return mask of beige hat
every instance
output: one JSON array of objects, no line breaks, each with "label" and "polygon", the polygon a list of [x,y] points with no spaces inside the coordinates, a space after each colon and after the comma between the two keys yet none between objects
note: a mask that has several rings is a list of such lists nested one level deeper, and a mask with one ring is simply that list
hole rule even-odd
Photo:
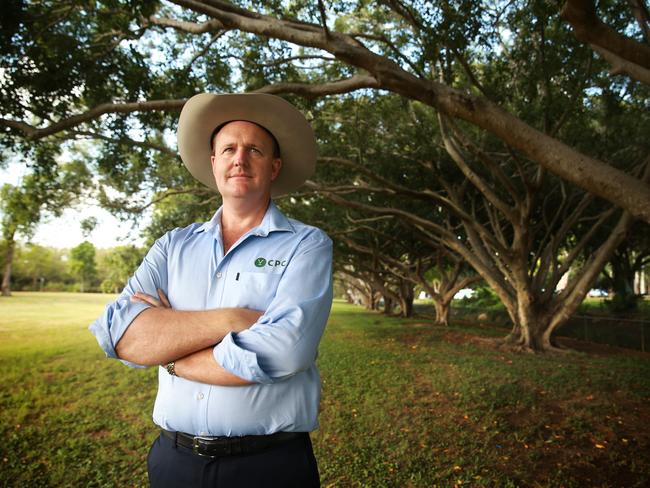
[{"label": "beige hat", "polygon": [[272,184],[271,191],[273,197],[296,190],[312,175],[315,169],[317,150],[316,141],[312,128],[300,111],[290,103],[279,97],[267,94],[214,94],[202,93],[194,96],[186,102],[180,114],[177,132],[178,149],[183,162],[193,176],[198,180],[209,187],[217,190],[210,162],[211,150],[210,137],[216,127],[229,121],[240,120],[253,122],[263,127],[273,134],[279,144],[282,162],[282,166],[279,174]]}]

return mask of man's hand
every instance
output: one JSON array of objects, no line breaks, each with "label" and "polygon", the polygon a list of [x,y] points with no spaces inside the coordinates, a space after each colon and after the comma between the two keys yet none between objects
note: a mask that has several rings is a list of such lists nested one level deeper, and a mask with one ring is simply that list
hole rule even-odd
[{"label": "man's hand", "polygon": [[150,295],[146,294],[142,292],[137,292],[131,297],[131,301],[136,302],[145,303],[157,308],[167,308],[172,309],[171,305],[168,299],[162,289],[158,288],[157,291],[159,296],[159,300]]}]

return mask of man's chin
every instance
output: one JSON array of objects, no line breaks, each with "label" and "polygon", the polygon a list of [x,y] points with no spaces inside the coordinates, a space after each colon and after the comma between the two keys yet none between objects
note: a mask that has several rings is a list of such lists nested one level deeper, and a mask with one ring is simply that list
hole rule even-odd
[{"label": "man's chin", "polygon": [[259,189],[252,188],[244,185],[239,185],[236,187],[231,187],[221,192],[222,199],[245,200],[257,200],[261,201],[270,199],[270,189],[267,193]]}]

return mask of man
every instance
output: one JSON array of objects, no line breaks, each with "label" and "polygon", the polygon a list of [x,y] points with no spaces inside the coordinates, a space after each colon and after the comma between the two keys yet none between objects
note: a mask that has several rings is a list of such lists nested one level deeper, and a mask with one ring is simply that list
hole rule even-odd
[{"label": "man", "polygon": [[321,383],[315,363],[317,348],[328,317],[332,298],[331,270],[332,242],[322,231],[283,216],[270,198],[297,189],[314,170],[317,145],[310,125],[296,108],[277,96],[258,94],[199,94],[187,101],[180,116],[177,137],[181,159],[195,178],[220,192],[223,204],[210,221],[170,231],[156,242],[122,293],[90,327],[106,354],[134,365],[159,365],[159,388],[152,417],[161,430],[148,455],[148,469],[151,486],[318,486],[318,472],[308,433],[316,428]]}]

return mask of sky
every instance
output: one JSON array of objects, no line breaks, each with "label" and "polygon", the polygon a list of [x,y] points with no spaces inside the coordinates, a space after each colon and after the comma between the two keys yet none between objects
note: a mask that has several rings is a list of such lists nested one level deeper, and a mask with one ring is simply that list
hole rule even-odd
[{"label": "sky", "polygon": [[[131,223],[122,223],[107,211],[103,209],[94,201],[90,201],[73,209],[67,209],[60,218],[46,218],[37,228],[31,242],[46,246],[60,248],[73,248],[85,239],[81,231],[80,222],[84,219],[92,216],[96,218],[98,223],[95,229],[86,239],[98,248],[106,248],[129,244],[142,245],[141,230],[148,224],[148,218],[144,217],[134,229]],[[17,184],[27,168],[22,164],[13,164],[9,163],[6,169],[0,169],[0,185],[6,183]],[[25,241],[21,235],[18,240]]]}]

